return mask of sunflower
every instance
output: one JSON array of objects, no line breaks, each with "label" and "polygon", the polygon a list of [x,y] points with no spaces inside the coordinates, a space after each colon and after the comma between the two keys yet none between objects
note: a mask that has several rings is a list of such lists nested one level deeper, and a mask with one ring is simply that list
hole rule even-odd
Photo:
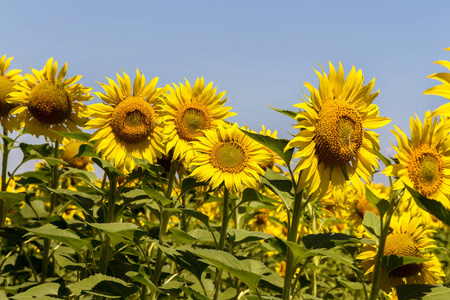
[{"label": "sunflower", "polygon": [[174,82],[174,88],[169,87],[169,92],[165,98],[162,108],[165,123],[164,134],[167,140],[166,149],[167,154],[173,148],[173,160],[180,160],[185,159],[189,163],[195,155],[195,151],[190,151],[192,147],[190,143],[200,136],[204,136],[203,130],[207,130],[215,128],[219,125],[223,124],[223,119],[236,115],[236,113],[230,112],[231,107],[224,107],[227,98],[223,98],[226,92],[222,92],[217,94],[212,82],[205,87],[204,79],[202,77],[197,79],[193,87],[190,84],[186,78],[186,86],[181,83],[177,86]]},{"label": "sunflower", "polygon": [[204,132],[205,136],[197,137],[198,141],[193,141],[193,149],[198,152],[191,164],[195,168],[190,175],[200,181],[208,181],[210,186],[214,189],[218,188],[223,182],[230,191],[240,191],[243,185],[256,188],[260,181],[259,176],[263,174],[264,172],[259,165],[266,159],[266,154],[262,149],[262,145],[251,139],[240,130],[236,123],[232,126],[227,128],[220,126],[215,130],[208,130]]},{"label": "sunflower", "polygon": [[[429,250],[436,247],[429,235],[434,232],[430,227],[421,223],[421,219],[417,216],[411,217],[410,213],[405,213],[399,218],[392,217],[391,226],[393,230],[387,237],[383,256],[394,255],[422,258],[427,258],[427,261],[417,264],[409,264],[393,270],[387,274],[383,273],[384,279],[382,286],[385,291],[390,291],[392,287],[404,284],[435,284],[442,282],[441,277],[446,275],[443,272],[439,261],[434,254],[429,253]],[[375,244],[369,245],[363,247],[361,253],[355,258],[363,260],[361,266],[367,274],[372,274],[374,270],[375,258],[377,250]]]},{"label": "sunflower", "polygon": [[11,114],[17,114],[17,118],[24,130],[38,137],[42,135],[47,139],[62,141],[63,137],[52,131],[67,132],[80,132],[78,126],[82,126],[86,120],[83,116],[86,107],[82,102],[93,98],[87,93],[92,89],[75,83],[83,77],[79,75],[65,79],[67,68],[66,62],[57,75],[58,66],[57,62],[50,57],[42,71],[31,69],[32,74],[25,74],[26,81],[22,81],[17,88],[18,92],[12,92],[7,102],[18,106],[11,110]]},{"label": "sunflower", "polygon": [[330,180],[335,198],[341,198],[346,185],[346,175],[360,192],[365,187],[360,178],[369,183],[375,168],[378,167],[377,157],[372,147],[379,149],[378,135],[374,132],[365,129],[374,129],[385,125],[390,122],[389,118],[379,117],[378,107],[372,103],[377,96],[379,92],[371,93],[374,83],[374,79],[368,85],[363,85],[364,78],[360,69],[357,73],[354,66],[344,81],[344,73],[341,63],[337,72],[330,62],[330,71],[328,77],[323,71],[323,75],[316,70],[319,80],[319,89],[314,88],[310,83],[305,83],[305,87],[310,91],[311,95],[307,100],[294,106],[302,110],[295,118],[300,121],[294,128],[299,129],[299,133],[287,144],[286,149],[297,147],[298,151],[294,154],[294,158],[300,158],[294,171],[301,172],[298,188],[300,190],[308,187],[308,194],[314,196],[322,196],[326,193]]},{"label": "sunflower", "polygon": [[61,155],[61,159],[69,164],[69,167],[87,171],[95,171],[91,161],[89,157],[75,157],[78,153],[79,147],[87,143],[81,141],[68,139],[64,139],[62,143],[64,147]]},{"label": "sunflower", "polygon": [[[429,110],[425,115],[424,123],[422,123],[416,114],[416,121],[412,116],[410,120],[411,138],[410,140],[403,131],[395,126],[397,131],[392,131],[397,138],[398,146],[393,148],[398,152],[395,156],[399,162],[386,168],[383,173],[389,176],[394,176],[399,179],[394,183],[393,188],[395,190],[403,189],[406,185],[413,188],[426,197],[440,201],[445,207],[450,207],[449,199],[447,195],[450,194],[450,152],[449,123],[431,117]],[[404,197],[411,199],[409,192],[405,191]]]},{"label": "sunflower", "polygon": [[[442,82],[442,84],[432,87],[423,92],[424,94],[441,96],[449,100],[450,100],[450,73],[446,72],[440,72],[442,73],[437,73],[429,75],[428,77]],[[446,116],[450,116],[450,103],[446,103],[438,108],[433,112],[433,116],[443,115]],[[450,70],[450,61],[440,60],[433,63],[441,65]],[[450,51],[450,48],[446,48],[445,51]]]},{"label": "sunflower", "polygon": [[18,128],[17,120],[14,118],[10,118],[10,112],[16,105],[7,102],[6,100],[10,95],[11,92],[15,91],[16,85],[25,79],[19,74],[23,71],[16,69],[11,70],[6,73],[11,61],[12,61],[13,57],[6,59],[6,54],[0,58],[0,121],[3,128],[7,131],[12,132],[12,130]]},{"label": "sunflower", "polygon": [[99,83],[107,94],[95,93],[104,103],[93,104],[88,107],[88,116],[93,118],[86,123],[85,129],[96,129],[90,140],[96,141],[94,147],[97,152],[101,153],[101,157],[109,161],[113,159],[116,166],[124,172],[129,173],[135,168],[135,163],[132,157],[147,159],[151,163],[155,163],[157,158],[165,152],[163,144],[162,125],[159,115],[159,103],[166,92],[168,88],[155,88],[159,78],[155,77],[146,85],[144,74],[137,70],[133,86],[128,75],[123,71],[123,78],[117,73],[118,85],[111,79],[107,78],[108,84]]}]

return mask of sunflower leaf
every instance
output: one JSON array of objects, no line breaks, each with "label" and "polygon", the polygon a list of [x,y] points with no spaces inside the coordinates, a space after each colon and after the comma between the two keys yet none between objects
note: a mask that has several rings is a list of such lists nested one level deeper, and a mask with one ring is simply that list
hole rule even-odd
[{"label": "sunflower leaf", "polygon": [[173,202],[173,201],[165,197],[165,196],[150,185],[148,183],[144,183],[142,186],[142,188],[146,194],[157,202],[162,206],[164,207],[164,206]]},{"label": "sunflower leaf", "polygon": [[356,237],[340,233],[333,233],[327,232],[329,233],[312,234],[306,235],[302,237],[302,241],[306,248],[310,249],[314,249],[323,248],[330,249],[345,243],[365,243],[368,239],[360,239]]},{"label": "sunflower leaf", "polygon": [[149,276],[148,275],[144,273],[140,273],[133,271],[127,271],[125,275],[134,280],[148,287],[150,291],[155,292],[159,291],[158,289],[151,280]]},{"label": "sunflower leaf", "polygon": [[368,186],[366,186],[366,200],[370,203],[374,205],[379,213],[380,216],[383,217],[387,211],[389,206],[389,201],[379,198],[372,192]]},{"label": "sunflower leaf", "polygon": [[439,202],[433,199],[429,199],[421,194],[410,187],[406,186],[409,192],[413,197],[417,205],[424,210],[428,212],[447,225],[450,226],[450,210],[449,210]]},{"label": "sunflower leaf", "polygon": [[392,164],[392,162],[379,151],[376,146],[374,142],[372,145],[372,148],[376,155],[383,163],[386,167]]},{"label": "sunflower leaf", "polygon": [[117,176],[126,176],[122,172],[110,163],[100,158],[95,157],[91,159],[102,169],[108,173],[113,174],[114,174]]},{"label": "sunflower leaf", "polygon": [[249,132],[244,130],[241,131],[254,140],[267,147],[271,150],[273,151],[280,156],[286,164],[287,165],[289,165],[291,161],[294,150],[293,148],[289,149],[285,151],[284,150],[286,146],[289,142],[289,140],[283,139],[278,139],[268,136],[258,134]]},{"label": "sunflower leaf", "polygon": [[291,180],[274,171],[270,169],[267,169],[265,175],[261,179],[262,183],[266,186],[273,192],[279,196],[284,203],[287,209],[289,209],[294,199],[292,188],[292,184]]},{"label": "sunflower leaf", "polygon": [[296,119],[296,117],[298,113],[293,111],[288,110],[284,110],[276,108],[273,107],[266,104],[267,106],[273,110],[285,115],[293,119]]},{"label": "sunflower leaf", "polygon": [[448,300],[450,293],[450,288],[441,286],[436,286],[424,284],[409,284],[403,285],[396,286],[397,295],[399,300],[411,300],[415,299],[430,300]]},{"label": "sunflower leaf", "polygon": [[76,155],[72,158],[83,157],[99,157],[98,155],[95,151],[92,145],[88,144],[81,144]]},{"label": "sunflower leaf", "polygon": [[364,218],[362,223],[365,228],[370,235],[377,241],[380,235],[380,221],[379,217],[375,214],[369,211],[364,214]]},{"label": "sunflower leaf", "polygon": [[419,264],[423,262],[430,260],[426,258],[415,257],[405,256],[391,255],[387,255],[382,257],[382,261],[383,269],[384,270],[386,274],[390,272],[403,266],[409,265],[412,264]]},{"label": "sunflower leaf", "polygon": [[77,282],[69,286],[70,289],[76,296],[80,296],[83,292],[91,294],[103,296],[107,298],[119,298],[124,299],[137,291],[137,287],[133,287],[121,279],[101,274],[96,274]]},{"label": "sunflower leaf", "polygon": [[91,134],[90,133],[82,132],[65,132],[51,131],[59,135],[67,138],[76,140],[84,142],[88,142],[91,136]]},{"label": "sunflower leaf", "polygon": [[182,180],[181,191],[180,196],[187,192],[188,191],[196,187],[202,186],[206,186],[209,184],[206,182],[197,182],[197,180],[193,178],[189,177],[186,178]]}]

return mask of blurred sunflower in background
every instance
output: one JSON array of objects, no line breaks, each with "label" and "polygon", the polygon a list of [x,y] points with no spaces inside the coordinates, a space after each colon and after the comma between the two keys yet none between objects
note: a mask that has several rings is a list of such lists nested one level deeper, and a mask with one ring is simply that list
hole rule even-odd
[{"label": "blurred sunflower in background", "polygon": [[390,122],[389,118],[379,116],[378,106],[372,103],[377,96],[379,92],[371,93],[374,85],[374,80],[363,86],[364,79],[361,70],[357,71],[353,67],[345,80],[344,71],[341,62],[337,73],[331,62],[329,66],[330,70],[329,74],[316,72],[319,78],[319,89],[306,82],[305,86],[312,94],[302,103],[293,105],[301,110],[296,117],[298,123],[294,128],[300,130],[285,148],[289,149],[295,147],[299,150],[294,154],[294,158],[300,158],[294,171],[301,172],[298,187],[299,191],[306,188],[309,195],[322,197],[327,191],[329,183],[331,182],[334,197],[338,199],[344,194],[347,177],[361,194],[364,184],[360,178],[369,184],[375,169],[379,167],[373,147],[379,149],[378,134],[370,130],[384,126]]},{"label": "blurred sunflower in background", "polygon": [[18,86],[16,92],[12,92],[7,100],[8,103],[17,106],[11,110],[11,114],[17,114],[16,117],[25,131],[37,137],[44,136],[46,140],[50,139],[51,141],[58,140],[60,143],[64,138],[52,131],[65,132],[80,132],[79,126],[83,126],[86,120],[83,116],[86,106],[82,103],[93,98],[88,92],[92,89],[77,83],[82,77],[80,74],[66,79],[67,66],[66,62],[57,74],[58,66],[57,62],[50,58],[42,70],[31,69],[32,74],[25,74],[26,81],[22,81]]},{"label": "blurred sunflower in background", "polygon": [[[443,272],[439,261],[434,254],[429,253],[430,249],[435,248],[434,240],[429,237],[434,231],[427,224],[423,224],[420,217],[412,216],[407,212],[399,218],[393,217],[391,222],[391,226],[393,230],[387,237],[383,256],[392,255],[407,256],[411,257],[424,258],[429,260],[416,264],[408,264],[392,270],[389,274],[381,273],[385,277],[381,287],[386,291],[390,291],[392,287],[405,284],[436,284],[442,281],[441,277],[446,276]],[[355,258],[363,260],[360,264],[366,274],[373,275],[377,246],[374,244],[363,247],[361,253]]]},{"label": "blurred sunflower in background", "polygon": [[200,181],[208,182],[212,189],[216,189],[223,183],[228,190],[233,191],[241,191],[242,186],[257,188],[260,181],[260,177],[264,172],[260,166],[261,162],[267,159],[267,153],[262,150],[262,145],[251,139],[240,130],[237,124],[227,128],[220,126],[215,130],[208,130],[204,132],[206,136],[201,136],[197,138],[198,140],[193,142],[193,149],[198,153],[193,159],[191,165],[194,169],[190,175]]},{"label": "blurred sunflower in background", "polygon": [[91,161],[89,157],[75,157],[78,153],[79,147],[87,143],[76,140],[68,139],[64,139],[62,143],[63,145],[61,159],[69,164],[68,166],[74,168],[87,171],[95,171]]},{"label": "blurred sunflower in background", "polygon": [[[449,123],[431,117],[429,110],[425,115],[424,123],[422,123],[418,117],[410,119],[411,139],[399,128],[395,125],[396,131],[392,131],[396,137],[398,146],[393,147],[398,153],[394,156],[399,162],[389,166],[382,172],[388,176],[394,176],[398,178],[392,187],[395,190],[403,189],[406,185],[411,187],[426,197],[440,201],[443,205],[449,208],[450,204],[448,196],[450,193],[450,152]],[[405,191],[404,198],[411,199],[409,192]]]},{"label": "blurred sunflower in background", "polygon": [[167,141],[166,148],[167,153],[173,149],[173,160],[181,160],[185,158],[188,164],[196,154],[192,150],[191,142],[204,135],[203,130],[207,130],[216,128],[220,125],[224,125],[223,120],[237,114],[229,111],[232,108],[223,106],[228,98],[223,98],[226,92],[216,93],[216,89],[211,81],[206,87],[203,77],[197,79],[192,87],[186,78],[186,85],[179,83],[179,87],[173,82],[174,87],[168,87],[169,92],[164,99],[164,103],[161,108],[164,113],[164,135]]},{"label": "blurred sunflower in background", "polygon": [[101,157],[109,161],[114,159],[114,163],[118,168],[127,173],[131,172],[136,165],[132,157],[147,159],[151,163],[155,163],[157,158],[161,157],[165,152],[163,141],[163,127],[160,117],[159,105],[168,88],[155,88],[159,78],[156,77],[146,84],[145,76],[137,69],[133,87],[129,76],[123,71],[123,78],[117,73],[118,86],[112,79],[107,78],[108,84],[100,83],[106,93],[95,93],[104,103],[88,105],[87,115],[92,118],[86,124],[85,129],[96,129],[90,140],[96,141],[94,147]]},{"label": "blurred sunflower in background", "polygon": [[[450,100],[450,72],[441,72],[439,73],[435,73],[428,76],[430,78],[440,81],[442,84],[432,87],[423,92],[424,94],[441,96],[449,100]],[[450,102],[445,104],[444,104],[438,108],[433,112],[433,116],[443,115],[444,116],[450,116]],[[445,60],[440,60],[433,63],[438,64],[450,70],[450,62]],[[450,51],[450,48],[446,48],[445,51]]]},{"label": "blurred sunflower in background", "polygon": [[6,54],[0,58],[0,122],[4,130],[11,132],[15,129],[19,129],[18,128],[17,118],[11,118],[10,112],[16,105],[7,102],[6,99],[10,97],[10,93],[14,91],[17,84],[23,81],[25,79],[19,74],[23,71],[18,69],[13,69],[7,72],[10,64],[13,59],[13,57],[6,59]]}]

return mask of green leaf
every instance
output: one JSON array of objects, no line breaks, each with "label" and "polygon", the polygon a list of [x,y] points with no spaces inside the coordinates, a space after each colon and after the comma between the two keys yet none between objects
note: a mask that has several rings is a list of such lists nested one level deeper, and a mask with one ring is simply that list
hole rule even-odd
[{"label": "green leaf", "polygon": [[413,197],[417,205],[421,208],[433,215],[438,219],[447,225],[450,226],[450,211],[446,208],[439,202],[435,200],[429,199],[408,186],[406,186],[409,192]]},{"label": "green leaf", "polygon": [[76,155],[72,158],[83,157],[99,157],[99,155],[95,152],[94,147],[90,144],[81,144]]},{"label": "green leaf", "polygon": [[67,171],[64,172],[64,175],[72,175],[76,176],[82,180],[89,183],[94,183],[97,179],[97,177],[94,172],[93,172],[82,170],[75,168],[67,167]]},{"label": "green leaf", "polygon": [[51,177],[50,173],[45,171],[31,171],[29,172],[25,172],[21,174],[17,175],[18,177],[31,178],[35,178],[41,181],[45,182],[50,181]]},{"label": "green leaf", "polygon": [[[186,287],[184,286],[179,288],[190,298],[188,299],[199,300],[209,300],[211,299],[201,294],[190,287]],[[222,297],[221,299],[223,299]]]},{"label": "green leaf", "polygon": [[337,282],[343,287],[347,289],[355,291],[362,290],[364,289],[363,284],[359,282],[352,282],[344,280],[338,279],[337,278]]},{"label": "green leaf", "polygon": [[[46,296],[58,296],[58,291],[60,287],[60,283],[45,283],[32,287],[24,292],[16,294],[10,298],[19,300],[37,299],[43,299],[45,295]],[[62,299],[60,298],[50,298],[53,299]]]},{"label": "green leaf", "polygon": [[55,254],[54,257],[59,266],[60,266],[69,270],[76,271],[81,271],[86,269],[86,264],[84,263],[79,263],[73,262],[71,258],[67,255],[61,254]]},{"label": "green leaf", "polygon": [[261,202],[276,203],[280,203],[280,202],[273,199],[263,194],[262,194],[255,190],[251,188],[246,188],[243,192],[242,199],[240,203],[243,203],[253,201]]},{"label": "green leaf", "polygon": [[216,267],[227,271],[238,278],[245,283],[251,288],[256,291],[258,284],[266,270],[266,266],[260,261],[249,259],[239,260],[235,257],[227,252],[215,250],[207,249],[196,249],[191,251],[192,253],[202,258]]},{"label": "green leaf", "polygon": [[93,250],[89,239],[81,239],[79,236],[69,229],[61,229],[56,226],[52,224],[45,224],[44,226],[37,228],[28,228],[29,233],[26,235],[32,234],[57,241],[68,246],[74,250],[81,255],[82,253],[82,248],[85,247],[89,248]]},{"label": "green leaf", "polygon": [[139,229],[138,225],[131,223],[122,223],[116,222],[114,223],[88,223],[90,226],[101,230],[108,234],[111,238],[117,235],[127,240],[132,241],[138,242],[140,238],[146,234],[145,232]]},{"label": "green leaf", "polygon": [[151,292],[159,292],[158,288],[153,283],[148,275],[143,273],[139,273],[134,271],[128,271],[125,275],[134,280],[148,287]]},{"label": "green leaf", "polygon": [[392,164],[392,162],[380,152],[376,149],[375,143],[373,143],[373,147],[372,148],[375,153],[377,156],[383,163],[386,167]]},{"label": "green leaf", "polygon": [[255,231],[250,231],[242,229],[228,228],[228,231],[230,242],[233,248],[241,244],[254,241],[264,240],[268,239],[273,238],[273,235],[267,233]]},{"label": "green leaf", "polygon": [[288,165],[290,164],[294,150],[293,148],[284,151],[285,148],[289,142],[289,140],[281,139],[276,139],[269,136],[262,135],[242,130],[244,133],[254,140],[267,147],[273,151],[280,156],[281,159]]},{"label": "green leaf", "polygon": [[181,191],[180,195],[182,195],[188,191],[196,187],[202,186],[206,186],[209,184],[206,182],[197,182],[196,179],[190,177],[186,177],[182,182]]},{"label": "green leaf", "polygon": [[0,191],[0,201],[3,201],[4,205],[5,211],[7,211],[16,204],[21,203],[25,201],[25,194],[23,193],[16,193],[10,192]]},{"label": "green leaf", "polygon": [[285,205],[287,209],[290,209],[292,203],[294,199],[292,188],[292,184],[291,180],[276,172],[268,168],[265,174],[261,179],[262,183],[266,186],[273,192],[279,196]]},{"label": "green leaf", "polygon": [[408,284],[406,285],[402,285],[396,286],[397,296],[398,294],[398,300],[411,300],[415,299],[430,300],[448,300],[450,293],[450,288],[441,286],[437,286],[422,284]]},{"label": "green leaf", "polygon": [[122,197],[125,199],[130,203],[134,201],[145,199],[149,199],[148,195],[146,194],[144,190],[136,188],[124,193],[122,193]]},{"label": "green leaf", "polygon": [[413,257],[407,256],[387,255],[382,257],[382,263],[384,272],[387,274],[396,269],[403,266],[411,264],[419,264],[423,262],[430,260],[426,258]]},{"label": "green leaf", "polygon": [[114,174],[117,176],[126,176],[122,172],[110,163],[103,159],[94,157],[93,159],[92,157],[92,161],[96,164],[102,169],[106,172],[113,174]]},{"label": "green leaf", "polygon": [[171,228],[170,227],[169,232],[171,232],[175,239],[178,244],[183,245],[184,245],[197,242],[198,240],[194,238],[187,233],[181,230],[175,228]]},{"label": "green leaf", "polygon": [[201,212],[190,209],[179,209],[181,212],[192,217],[193,217],[198,220],[205,224],[209,229],[210,227],[209,217]]},{"label": "green leaf", "polygon": [[42,159],[43,159],[52,167],[56,166],[60,164],[66,165],[70,165],[68,163],[62,160],[51,157],[42,157]]},{"label": "green leaf", "polygon": [[73,284],[69,286],[70,289],[75,296],[80,296],[84,292],[91,294],[96,295],[102,296],[108,298],[119,298],[126,299],[130,295],[136,292],[137,288],[133,287],[121,279],[109,276],[102,274],[96,274]]},{"label": "green leaf", "polygon": [[171,199],[167,199],[162,193],[158,191],[153,187],[152,186],[145,182],[142,186],[142,188],[146,194],[157,202],[162,206],[164,207],[164,206],[173,202]]},{"label": "green leaf", "polygon": [[52,154],[52,149],[49,144],[45,144],[33,145],[24,143],[20,143],[19,146],[22,151],[24,157],[23,158],[22,163],[30,160],[37,159],[41,159],[44,157],[50,157]]},{"label": "green leaf", "polygon": [[51,131],[59,135],[67,138],[70,139],[78,140],[84,142],[88,142],[91,136],[91,134],[90,133],[80,132],[65,132]]},{"label": "green leaf", "polygon": [[364,214],[364,218],[362,223],[365,228],[370,235],[377,241],[380,235],[380,221],[379,217],[375,214],[369,211]]},{"label": "green leaf", "polygon": [[366,199],[368,202],[373,204],[377,209],[381,218],[384,216],[388,209],[389,205],[389,201],[382,199],[379,198],[372,192],[368,186],[366,186]]},{"label": "green leaf", "polygon": [[296,116],[299,114],[296,112],[288,110],[284,110],[272,107],[266,104],[267,106],[273,110],[285,115],[293,119],[296,119]]},{"label": "green leaf", "polygon": [[85,210],[87,210],[91,209],[94,205],[95,204],[102,200],[102,196],[93,194],[89,194],[77,191],[75,191],[67,189],[54,189],[48,188],[48,190],[57,194],[63,198],[72,201],[76,203],[82,208]]},{"label": "green leaf", "polygon": [[361,243],[360,239],[353,236],[348,235],[340,233],[321,233],[319,234],[310,234],[302,237],[302,241],[306,248],[309,249],[315,248],[313,249],[323,248],[330,249],[342,244],[347,243]]}]

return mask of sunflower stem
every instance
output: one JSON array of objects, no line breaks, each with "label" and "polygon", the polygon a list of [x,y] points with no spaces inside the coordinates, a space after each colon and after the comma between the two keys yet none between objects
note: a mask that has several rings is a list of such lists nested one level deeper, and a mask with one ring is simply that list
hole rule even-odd
[{"label": "sunflower stem", "polygon": [[[227,234],[227,230],[229,219],[229,190],[225,187],[224,187],[223,210],[222,226],[221,226],[219,243],[218,248],[217,250],[222,251],[224,250],[225,243]],[[215,286],[214,300],[218,300],[220,295],[220,287],[222,274],[223,270],[216,267]]]},{"label": "sunflower stem", "polygon": [[[297,239],[298,228],[299,226],[300,216],[305,205],[302,205],[302,190],[301,192],[296,193],[294,202],[293,211],[293,215],[291,221],[290,227],[288,227],[287,241],[293,242],[295,243]],[[292,279],[296,268],[293,264],[294,260],[293,254],[288,246],[286,252],[286,265],[285,278],[283,292],[283,300],[289,300],[291,295],[292,283]]]},{"label": "sunflower stem", "polygon": [[[1,191],[6,191],[7,187],[7,183],[6,179],[7,173],[7,168],[8,158],[10,151],[10,143],[7,138],[3,138],[2,157],[2,163],[1,184]],[[0,227],[3,227],[5,223],[7,213],[5,203],[3,199],[0,199]],[[3,130],[3,135],[7,137],[7,132],[5,128]]]},{"label": "sunflower stem", "polygon": [[[51,240],[49,239],[44,239],[44,248],[43,257],[42,270],[41,283],[45,283],[47,276],[50,258],[49,253],[50,252]],[[57,189],[59,185],[59,167],[57,163],[52,169],[52,174],[51,189]],[[50,204],[49,216],[51,217],[56,206],[57,194],[53,192],[51,195]],[[56,138],[54,145],[53,158],[58,159],[59,142]]]},{"label": "sunflower stem", "polygon": [[378,248],[377,253],[375,257],[374,277],[370,294],[370,300],[376,300],[378,296],[382,283],[381,277],[382,262],[382,258],[384,255],[384,250],[387,237],[389,233],[390,223],[399,199],[400,192],[392,190],[390,194],[389,205],[388,209],[386,213],[385,221],[383,223],[383,218],[381,218],[380,223],[380,234]]}]

